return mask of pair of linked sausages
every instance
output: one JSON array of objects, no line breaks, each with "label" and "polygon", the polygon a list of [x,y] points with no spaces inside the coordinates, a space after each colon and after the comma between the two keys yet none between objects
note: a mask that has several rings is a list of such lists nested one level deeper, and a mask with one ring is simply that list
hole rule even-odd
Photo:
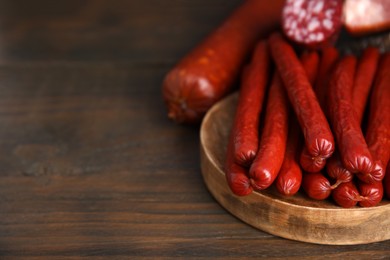
[{"label": "pair of linked sausages", "polygon": [[[390,54],[380,55],[376,48],[367,48],[359,59],[351,55],[340,57],[336,49],[331,47],[323,49],[320,56],[316,51],[304,52],[299,59],[291,45],[278,33],[273,33],[267,41],[260,41],[255,48],[251,61],[243,71],[238,104],[234,121],[229,140],[225,168],[227,180],[232,191],[237,195],[243,196],[249,194],[254,190],[265,190],[274,183],[279,192],[285,195],[293,195],[302,187],[309,197],[320,200],[328,198],[331,194],[337,204],[344,207],[377,205],[383,198],[383,180],[390,155],[390,118],[388,114],[390,93]],[[369,95],[371,96],[366,135],[364,135],[361,125]],[[272,61],[276,68],[268,84],[268,77]],[[387,176],[387,191],[390,189]],[[295,113],[290,114],[290,106]]]}]

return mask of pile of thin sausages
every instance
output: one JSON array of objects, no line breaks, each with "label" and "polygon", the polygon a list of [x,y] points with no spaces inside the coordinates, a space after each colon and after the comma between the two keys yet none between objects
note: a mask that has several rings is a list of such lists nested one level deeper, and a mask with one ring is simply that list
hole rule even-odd
[{"label": "pile of thin sausages", "polygon": [[258,42],[252,54],[250,62],[245,66],[241,76],[239,99],[232,128],[230,134],[226,157],[225,169],[227,181],[234,194],[241,196],[248,195],[254,190],[265,190],[273,184],[282,195],[293,195],[301,189],[312,199],[321,200],[332,198],[337,205],[347,208],[357,205],[364,207],[374,206],[381,202],[385,192],[390,198],[390,167],[388,163],[390,155],[390,53],[380,54],[376,48],[366,48],[359,57],[351,55],[341,56],[334,47],[325,48],[320,51],[305,51],[299,55],[280,33],[274,32],[269,38]]}]

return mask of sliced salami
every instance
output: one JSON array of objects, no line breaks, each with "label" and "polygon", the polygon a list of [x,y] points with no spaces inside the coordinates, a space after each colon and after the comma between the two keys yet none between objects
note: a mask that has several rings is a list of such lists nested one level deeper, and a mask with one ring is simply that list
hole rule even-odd
[{"label": "sliced salami", "polygon": [[342,14],[343,0],[287,0],[283,10],[282,23],[283,30],[286,36],[295,43],[311,48],[317,48],[330,45],[336,41],[338,33],[342,25]]},{"label": "sliced salami", "polygon": [[343,13],[344,11],[344,24],[347,30],[350,34],[357,35],[362,35],[386,30],[390,28],[390,0],[346,0],[344,6]]}]

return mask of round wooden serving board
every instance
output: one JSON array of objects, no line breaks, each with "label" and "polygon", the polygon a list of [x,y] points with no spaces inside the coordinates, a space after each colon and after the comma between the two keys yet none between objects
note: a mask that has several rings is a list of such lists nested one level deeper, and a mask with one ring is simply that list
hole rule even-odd
[{"label": "round wooden serving board", "polygon": [[239,94],[235,93],[229,96],[212,107],[205,117],[200,130],[201,148],[201,167],[204,180],[210,192],[223,207],[235,216],[254,227],[274,235],[294,240],[320,244],[341,245],[363,244],[390,239],[390,202],[384,199],[378,207],[366,208],[358,207],[346,209],[337,206],[331,201],[318,201],[312,200],[301,193],[295,195],[291,197],[286,197],[279,194],[274,187],[261,192],[254,192],[248,196],[240,197],[233,194],[227,184],[223,168],[228,136],[232,123]]}]

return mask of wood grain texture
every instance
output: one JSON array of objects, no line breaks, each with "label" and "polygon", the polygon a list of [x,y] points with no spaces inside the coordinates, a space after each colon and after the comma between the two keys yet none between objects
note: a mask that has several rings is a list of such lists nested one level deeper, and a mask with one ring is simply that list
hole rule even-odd
[{"label": "wood grain texture", "polygon": [[223,167],[224,163],[229,134],[238,100],[238,93],[234,93],[216,104],[207,114],[203,121],[200,134],[201,144],[201,159],[202,173],[207,187],[220,204],[235,216],[247,223],[259,229],[275,235],[294,240],[319,244],[338,245],[350,245],[371,243],[390,239],[390,202],[385,199],[378,206],[370,208],[357,207],[346,209],[337,206],[330,200],[318,201],[309,199],[303,192],[290,197],[281,195],[273,186],[262,192],[253,192],[247,196],[237,196],[232,193],[227,183]]},{"label": "wood grain texture", "polygon": [[253,257],[279,258],[288,257],[297,259],[354,258],[380,259],[390,255],[390,242],[384,242],[358,246],[320,246],[283,239],[257,230],[237,219],[222,208],[207,190],[200,171],[199,143],[199,128],[180,126],[168,121],[160,90],[162,78],[178,59],[214,28],[241,0],[202,0],[195,1],[125,0],[56,0],[2,0],[0,4],[0,253],[0,259],[78,259],[85,256],[94,259],[120,258],[131,259],[171,259],[175,257],[186,259],[212,258],[219,259]]}]

